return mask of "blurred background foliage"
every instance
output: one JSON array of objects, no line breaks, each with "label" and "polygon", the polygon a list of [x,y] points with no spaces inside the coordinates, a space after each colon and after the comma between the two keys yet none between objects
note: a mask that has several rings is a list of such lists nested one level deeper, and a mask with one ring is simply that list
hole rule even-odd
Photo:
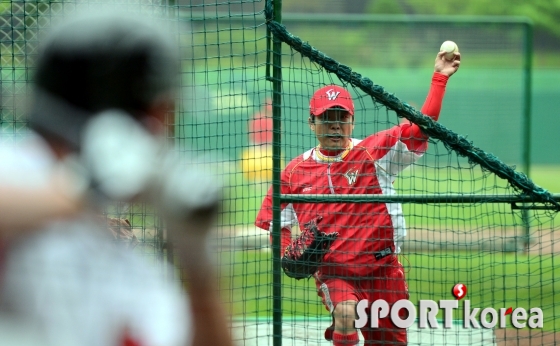
[{"label": "blurred background foliage", "polygon": [[[317,1],[282,0],[282,13],[285,18],[289,18],[291,14],[303,14],[309,15],[318,14],[345,15],[349,14],[432,15],[473,16],[519,16],[526,17],[534,23],[534,44],[535,52],[550,53],[560,51],[560,20],[560,0],[472,0],[468,1],[460,0],[435,1],[429,0],[324,0]],[[243,1],[225,2],[220,3],[213,0],[176,0],[171,2],[176,4],[179,8],[183,7],[193,14],[199,12],[208,17],[210,7],[213,11],[231,13],[258,13],[264,9],[264,0],[247,2]],[[20,1],[0,0],[0,16],[9,16],[12,10],[12,5],[24,3],[28,6],[39,7],[55,3],[64,3],[65,1],[38,0],[34,1]],[[534,67],[560,66],[560,54],[536,54],[534,60]]]},{"label": "blurred background foliage", "polygon": [[289,13],[357,14],[443,15],[474,16],[521,16],[526,17],[534,23],[534,42],[535,52],[542,52],[543,54],[535,54],[534,61],[534,67],[560,67],[560,56],[555,54],[545,54],[557,52],[560,48],[560,1],[556,0],[472,0],[468,1],[460,0],[436,1],[424,0],[354,0],[350,1],[340,0],[303,1],[295,0],[282,0],[283,15],[289,17]]},{"label": "blurred background foliage", "polygon": [[554,45],[557,49],[560,45],[560,4],[560,0],[471,0],[467,1],[461,0],[434,1],[424,0],[354,0],[350,1],[340,0],[304,1],[296,0],[282,0],[283,14],[309,12],[317,13],[392,14],[415,15],[476,15],[525,16],[532,20],[535,26],[535,44],[541,47],[546,47]]}]

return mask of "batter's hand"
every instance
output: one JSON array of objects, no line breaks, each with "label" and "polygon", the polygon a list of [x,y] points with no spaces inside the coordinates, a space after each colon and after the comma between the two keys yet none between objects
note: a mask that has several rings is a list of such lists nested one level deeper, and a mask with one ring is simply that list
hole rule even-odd
[{"label": "batter's hand", "polygon": [[453,75],[459,69],[460,65],[461,54],[459,52],[455,53],[455,56],[453,60],[447,60],[444,56],[446,53],[443,51],[437,54],[435,61],[435,66],[434,71],[445,75],[449,77]]}]

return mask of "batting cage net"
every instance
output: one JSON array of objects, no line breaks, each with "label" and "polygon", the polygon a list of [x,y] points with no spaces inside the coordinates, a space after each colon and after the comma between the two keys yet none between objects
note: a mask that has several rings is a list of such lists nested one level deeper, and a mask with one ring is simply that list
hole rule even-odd
[{"label": "batting cage net", "polygon": [[[13,146],[27,135],[27,119],[29,108],[29,101],[32,91],[30,86],[35,68],[35,61],[40,40],[53,23],[78,11],[99,10],[106,6],[112,6],[109,2],[91,1],[8,1],[0,3],[0,41],[1,56],[0,67],[1,106],[0,113],[0,144],[4,146]],[[107,218],[108,232],[125,247],[135,248],[149,256],[159,258],[163,256],[164,241],[159,222],[150,208],[144,205],[133,205],[119,203],[104,211],[102,216]],[[167,8],[158,2],[148,1],[131,1],[120,4],[129,12],[160,17],[166,16]]]},{"label": "batting cage net", "polygon": [[[531,165],[530,144],[532,25],[521,18],[306,15],[282,14],[282,2],[261,0],[229,1],[180,0],[176,1],[124,1],[130,11],[155,13],[181,28],[173,36],[183,53],[181,88],[175,112],[169,114],[168,135],[179,153],[199,152],[224,187],[224,200],[211,241],[212,255],[220,269],[219,287],[231,321],[231,334],[237,345],[328,345],[335,336],[348,335],[362,343],[378,339],[382,345],[402,340],[403,331],[409,345],[553,345],[560,341],[559,273],[555,256],[560,249],[560,238],[556,230],[559,196],[548,191],[559,186],[555,180]],[[81,6],[97,6],[94,1],[9,1],[0,3],[0,85],[1,89],[0,144],[16,143],[26,129],[26,102],[38,37],[56,16]],[[174,258],[165,245],[165,230],[151,209],[143,205],[116,205],[105,213],[115,237],[147,256]],[[310,116],[310,101],[316,90],[335,84],[348,91],[353,101],[353,120],[334,119],[335,126],[347,126],[352,120],[351,147],[321,152],[317,132],[324,118]],[[281,268],[285,254],[287,228],[293,241],[310,229],[303,224],[320,216],[320,232],[339,233],[316,271],[299,280],[288,277]],[[438,123],[420,112],[430,88],[436,54],[445,40],[455,40],[461,54],[461,68],[448,80]],[[411,144],[402,140],[398,132],[417,123],[426,142]],[[347,316],[335,309],[348,301],[358,303]],[[329,331],[334,316],[350,324]],[[389,302],[386,309],[371,305],[379,299]],[[354,333],[355,321],[365,321],[362,330]],[[388,323],[373,327],[375,316]],[[396,309],[394,303],[401,299],[409,302]],[[338,89],[328,90],[334,100]]]}]

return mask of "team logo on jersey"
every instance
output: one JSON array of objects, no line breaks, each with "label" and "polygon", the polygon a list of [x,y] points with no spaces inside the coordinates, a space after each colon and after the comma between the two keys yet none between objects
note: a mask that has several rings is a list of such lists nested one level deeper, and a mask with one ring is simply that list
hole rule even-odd
[{"label": "team logo on jersey", "polygon": [[336,92],[332,89],[331,89],[327,91],[326,92],[328,100],[333,101],[331,100],[336,100],[340,92]]},{"label": "team logo on jersey", "polygon": [[310,192],[312,190],[312,186],[306,185],[302,186],[302,189],[303,187],[302,192]]},{"label": "team logo on jersey", "polygon": [[343,175],[347,180],[349,185],[353,185],[356,183],[359,171],[360,170],[354,169],[350,169]]}]

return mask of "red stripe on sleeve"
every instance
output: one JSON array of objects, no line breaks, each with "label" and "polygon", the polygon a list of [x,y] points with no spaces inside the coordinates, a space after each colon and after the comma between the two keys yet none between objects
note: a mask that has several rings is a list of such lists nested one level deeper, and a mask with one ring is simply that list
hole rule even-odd
[{"label": "red stripe on sleeve", "polygon": [[[449,77],[440,73],[435,72],[432,77],[431,87],[421,110],[422,113],[430,117],[436,122],[439,118],[443,99],[445,92],[445,88]],[[422,133],[421,129],[415,124],[404,124],[402,126],[401,139],[411,151],[425,151],[427,148],[427,141],[429,137]]]}]

